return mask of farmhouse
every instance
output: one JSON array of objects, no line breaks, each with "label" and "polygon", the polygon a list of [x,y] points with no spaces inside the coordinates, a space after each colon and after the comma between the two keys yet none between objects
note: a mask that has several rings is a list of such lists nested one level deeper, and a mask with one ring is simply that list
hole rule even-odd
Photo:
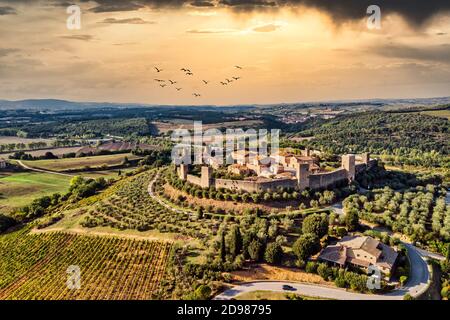
[{"label": "farmhouse", "polygon": [[397,260],[398,254],[395,250],[379,241],[367,236],[346,236],[335,245],[330,245],[322,250],[318,257],[319,260],[334,264],[343,267],[351,265],[367,270],[371,265],[378,267],[382,273],[389,277],[392,273]]}]

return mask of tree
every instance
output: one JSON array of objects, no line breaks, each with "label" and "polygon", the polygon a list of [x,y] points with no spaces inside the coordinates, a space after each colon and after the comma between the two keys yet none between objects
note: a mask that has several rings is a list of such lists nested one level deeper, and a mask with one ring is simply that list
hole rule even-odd
[{"label": "tree", "polygon": [[344,219],[346,227],[347,227],[349,231],[353,231],[357,229],[359,226],[359,220],[358,211],[354,209],[352,209],[347,212]]},{"label": "tree", "polygon": [[221,261],[224,262],[226,261],[226,253],[225,236],[225,232],[223,231],[221,232],[220,249],[220,253],[219,251]]},{"label": "tree", "polygon": [[450,261],[450,242],[447,246],[446,258],[446,262],[449,263]]},{"label": "tree", "polygon": [[202,219],[204,214],[203,209],[202,207],[198,207],[196,211],[196,218],[198,219]]},{"label": "tree", "polygon": [[318,208],[319,206],[319,202],[316,200],[311,200],[310,202],[310,206],[314,208]]},{"label": "tree", "polygon": [[318,252],[321,248],[319,240],[316,235],[308,233],[301,235],[298,239],[297,239],[293,245],[292,249],[295,255],[301,260],[305,260],[311,256],[312,255]]},{"label": "tree", "polygon": [[332,274],[332,272],[330,268],[328,267],[326,263],[320,263],[318,267],[317,268],[317,274],[323,278],[323,279],[327,281]]},{"label": "tree", "polygon": [[84,183],[84,178],[83,178],[80,176],[77,176],[73,177],[70,181],[70,187],[74,187],[80,185]]},{"label": "tree", "polygon": [[12,218],[8,216],[1,214],[0,215],[0,233],[4,232],[5,231],[9,228],[16,224],[16,221]]},{"label": "tree", "polygon": [[265,261],[271,264],[277,264],[281,262],[283,253],[282,247],[276,242],[272,242],[267,245],[264,256]]},{"label": "tree", "polygon": [[313,234],[320,239],[321,238],[328,233],[328,221],[326,217],[322,217],[321,215],[317,214],[313,214],[308,216],[303,220],[302,229],[303,233],[306,234],[310,233]]},{"label": "tree", "polygon": [[195,293],[195,299],[200,300],[207,300],[211,295],[212,290],[211,289],[209,286],[205,285],[200,285],[196,288]]},{"label": "tree", "polygon": [[240,232],[240,230],[238,226],[234,226],[232,230],[231,231],[229,242],[229,250],[233,258],[233,259],[238,255],[241,253],[243,242],[242,236]]},{"label": "tree", "polygon": [[252,260],[257,261],[261,260],[262,251],[263,247],[260,241],[256,239],[255,239],[251,241],[248,247],[248,251],[249,255]]}]

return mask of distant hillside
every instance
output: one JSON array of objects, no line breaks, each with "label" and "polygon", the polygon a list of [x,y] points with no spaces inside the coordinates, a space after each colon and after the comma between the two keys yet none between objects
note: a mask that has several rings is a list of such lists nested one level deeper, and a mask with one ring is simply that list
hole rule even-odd
[{"label": "distant hillside", "polygon": [[296,135],[303,136],[314,136],[307,144],[313,147],[339,154],[350,152],[357,153],[367,151],[380,154],[384,151],[391,153],[402,148],[406,151],[415,149],[424,152],[435,150],[443,154],[450,154],[450,123],[447,119],[416,113],[394,113],[378,111],[339,116],[334,119],[315,122],[307,129]]},{"label": "distant hillside", "polygon": [[118,107],[137,106],[132,104],[124,104],[126,105],[111,103],[107,103],[75,102],[63,100],[51,99],[30,99],[28,100],[11,101],[5,100],[0,100],[0,109],[4,110],[9,109],[25,109],[48,110],[60,110],[83,109],[95,108],[114,107]]}]

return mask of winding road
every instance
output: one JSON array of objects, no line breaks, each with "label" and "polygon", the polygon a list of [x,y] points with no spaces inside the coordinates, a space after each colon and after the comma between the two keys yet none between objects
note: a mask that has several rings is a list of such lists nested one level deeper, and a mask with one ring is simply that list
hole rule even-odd
[{"label": "winding road", "polygon": [[[408,255],[411,265],[411,269],[410,276],[406,285],[389,293],[380,295],[357,293],[334,287],[330,287],[304,283],[284,281],[264,281],[250,282],[237,285],[232,288],[225,291],[215,297],[214,300],[229,300],[243,293],[260,290],[268,291],[287,292],[285,293],[293,292],[307,296],[341,300],[402,300],[405,294],[408,293],[415,298],[428,287],[428,283],[430,279],[427,262],[425,261],[425,257],[429,257],[441,259],[443,257],[418,248],[408,243],[402,243],[408,248]],[[159,177],[159,171],[148,185],[148,193],[153,199],[166,208],[177,213],[192,214],[191,212],[175,208],[169,205],[154,194],[153,185]],[[342,203],[338,203],[330,207],[339,214],[343,214]],[[283,289],[283,285],[289,285],[295,289],[295,291],[287,291]]]},{"label": "winding road", "polygon": [[[314,297],[339,300],[402,300],[405,294],[409,293],[411,296],[416,297],[426,289],[429,278],[428,266],[422,255],[417,251],[415,247],[409,244],[405,244],[408,249],[408,255],[411,262],[411,272],[407,285],[386,294],[375,295],[373,294],[364,294],[352,292],[343,289],[304,283],[285,281],[262,281],[243,283],[225,291],[214,298],[216,300],[230,300],[243,293],[255,291],[272,291],[290,293],[294,293]],[[288,285],[296,290],[284,290],[283,285]]]}]

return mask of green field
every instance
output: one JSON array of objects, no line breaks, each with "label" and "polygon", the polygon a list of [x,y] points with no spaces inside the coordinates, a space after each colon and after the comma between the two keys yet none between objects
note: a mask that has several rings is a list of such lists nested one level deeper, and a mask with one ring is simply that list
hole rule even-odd
[{"label": "green field", "polygon": [[18,173],[0,173],[0,212],[7,212],[14,208],[20,207],[28,204],[36,198],[55,193],[63,193],[68,192],[70,177],[63,176],[52,174],[33,172],[22,172]]},{"label": "green field", "polygon": [[450,120],[450,110],[448,109],[446,110],[442,110],[428,111],[424,111],[420,113],[428,115],[433,116],[445,118],[449,120]]},{"label": "green field", "polygon": [[30,167],[53,171],[58,171],[60,172],[70,170],[80,170],[88,166],[92,168],[98,168],[104,165],[108,166],[113,166],[120,165],[126,156],[130,160],[140,159],[140,157],[135,156],[130,153],[125,154],[121,154],[98,156],[78,158],[72,158],[49,160],[23,161],[23,163]]}]

